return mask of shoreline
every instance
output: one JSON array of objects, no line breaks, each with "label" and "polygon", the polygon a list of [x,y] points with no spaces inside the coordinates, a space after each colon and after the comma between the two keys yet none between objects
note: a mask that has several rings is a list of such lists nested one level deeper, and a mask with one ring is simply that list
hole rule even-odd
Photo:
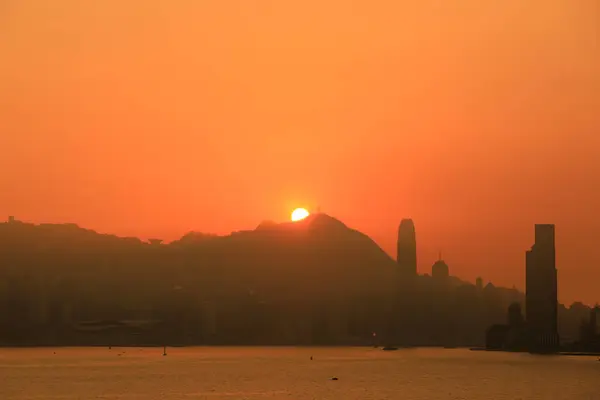
[{"label": "shoreline", "polygon": [[[107,345],[103,344],[93,345],[79,345],[75,344],[63,345],[12,345],[0,344],[0,350],[5,349],[28,349],[87,348],[91,349],[98,348],[112,348],[116,349],[133,348],[188,348],[272,348],[341,348],[345,347],[354,348],[372,348],[377,350],[384,351],[384,346],[378,346],[359,344],[330,345],[282,344],[205,344],[183,345],[158,345],[154,344],[142,345]],[[561,351],[550,353],[536,353],[523,350],[488,349],[484,347],[479,347],[459,346],[455,347],[441,346],[408,346],[395,346],[394,350],[426,349],[463,350],[489,352],[520,353],[525,353],[535,355],[560,356],[573,356],[600,357],[600,352],[572,351]]]},{"label": "shoreline", "polygon": [[537,353],[531,352],[524,350],[515,350],[493,349],[488,349],[481,347],[473,347],[468,349],[471,351],[481,351],[494,352],[517,353],[525,353],[537,355],[562,356],[579,356],[600,357],[600,352],[589,352],[583,351],[579,352],[575,351],[560,351],[548,353]]},{"label": "shoreline", "polygon": [[[361,344],[295,344],[292,343],[288,344],[202,344],[180,345],[166,345],[169,348],[195,348],[199,347],[214,348],[234,347],[257,348],[261,347],[268,348],[288,347],[303,348],[342,348],[346,347],[359,348],[371,348],[383,351],[385,346]],[[4,349],[21,348],[25,349],[29,348],[33,349],[50,348],[138,348],[163,348],[165,345],[148,344],[149,345],[108,345],[104,344],[92,345],[87,344],[83,345],[74,344],[54,345],[12,345],[0,344],[0,349]],[[442,349],[461,349],[468,350],[469,346],[461,346],[453,347],[428,345],[422,346],[400,346],[393,346],[396,350],[407,349],[429,348]]]}]

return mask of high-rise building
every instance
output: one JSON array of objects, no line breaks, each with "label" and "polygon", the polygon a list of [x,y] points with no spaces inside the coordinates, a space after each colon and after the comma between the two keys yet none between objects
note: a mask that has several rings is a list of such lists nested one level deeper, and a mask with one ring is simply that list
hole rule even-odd
[{"label": "high-rise building", "polygon": [[555,227],[551,224],[535,224],[535,242],[531,249],[526,252],[526,319],[529,336],[529,346],[531,350],[548,351],[556,350],[559,345],[559,339],[557,321],[557,310],[558,306],[557,293],[557,275],[555,255]]},{"label": "high-rise building", "polygon": [[399,269],[402,273],[407,273],[411,275],[417,275],[416,236],[414,222],[410,219],[403,219],[400,224],[398,233],[397,250],[397,262]]},{"label": "high-rise building", "polygon": [[435,262],[432,267],[432,278],[436,280],[440,280],[443,281],[448,279],[449,277],[449,268],[445,261],[443,261],[440,256],[440,259]]}]

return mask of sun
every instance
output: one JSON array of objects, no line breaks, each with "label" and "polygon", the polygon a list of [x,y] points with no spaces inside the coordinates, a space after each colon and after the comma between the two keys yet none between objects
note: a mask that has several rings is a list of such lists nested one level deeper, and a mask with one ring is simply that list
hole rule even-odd
[{"label": "sun", "polygon": [[302,220],[308,217],[311,214],[304,208],[296,208],[291,214],[291,220],[295,222],[298,221]]}]

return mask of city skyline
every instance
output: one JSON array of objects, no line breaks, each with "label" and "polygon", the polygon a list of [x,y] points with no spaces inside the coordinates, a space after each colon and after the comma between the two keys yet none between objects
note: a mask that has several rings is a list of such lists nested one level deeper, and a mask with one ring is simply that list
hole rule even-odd
[{"label": "city skyline", "polygon": [[600,343],[596,320],[597,306],[580,304],[559,304],[557,297],[557,270],[555,260],[555,225],[535,224],[535,243],[525,254],[523,267],[527,283],[525,292],[480,282],[469,282],[452,275],[441,255],[431,268],[431,274],[414,274],[415,225],[405,218],[398,232],[399,243],[408,249],[408,263],[395,261],[365,234],[324,213],[315,213],[290,223],[261,223],[256,229],[239,231],[226,237],[192,233],[165,245],[158,239],[147,241],[102,234],[71,224],[29,224],[12,217],[0,225],[0,319],[0,343],[16,345],[99,344],[117,340],[123,345],[159,344],[165,340],[182,345],[219,344],[320,344],[373,345],[374,336],[387,350],[400,346],[484,346],[491,350],[550,352],[595,351]]},{"label": "city skyline", "polygon": [[[438,256],[432,259],[427,267],[429,260],[421,261],[424,267],[414,270],[413,267],[417,265],[418,255],[418,240],[416,240],[416,226],[413,220],[409,218],[403,218],[397,231],[396,248],[396,256],[388,255],[395,262],[401,277],[420,275],[434,277],[437,267],[438,277],[448,276],[454,276],[467,282],[471,282],[479,287],[489,283],[498,285],[480,274],[472,280],[454,273],[442,256],[442,252],[438,251]],[[545,242],[551,242],[551,260],[549,264],[553,266],[554,282],[554,297],[558,294],[557,288],[555,238],[555,224],[535,224],[534,243]],[[534,257],[535,244],[531,249],[526,251],[526,260],[523,269],[524,285],[521,289],[514,284],[506,286],[516,288],[525,294],[528,288],[527,279],[530,273],[529,266],[535,264]],[[186,236],[182,236],[172,241],[165,241],[155,238],[135,238],[151,244],[165,244],[174,243]],[[578,298],[571,302],[562,300],[558,295],[558,301],[567,306],[572,303],[581,302],[590,306],[599,305],[600,299],[589,302]],[[259,229],[264,223],[268,226],[281,224],[301,222],[303,218],[296,221],[277,222],[265,221],[250,230]],[[9,216],[6,221],[1,223],[32,223],[29,221],[22,221],[14,216]],[[227,236],[249,230],[237,230],[221,236]],[[186,233],[212,234],[208,232],[196,231],[192,230]],[[311,216],[325,214],[318,211],[309,215]],[[101,234],[114,234],[105,232],[97,232]],[[69,223],[56,224],[59,225],[68,225]],[[83,226],[79,228],[90,229]],[[127,237],[115,235],[121,238]]]},{"label": "city skyline", "polygon": [[301,0],[100,0],[0,0],[0,377],[0,400],[123,398],[178,400],[182,398],[311,399],[522,399],[587,400],[597,395],[600,354],[600,189],[600,0]]}]

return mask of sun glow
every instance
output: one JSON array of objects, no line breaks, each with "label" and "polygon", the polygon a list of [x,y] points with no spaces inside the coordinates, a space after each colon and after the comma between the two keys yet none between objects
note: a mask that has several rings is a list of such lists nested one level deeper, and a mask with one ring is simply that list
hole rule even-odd
[{"label": "sun glow", "polygon": [[302,220],[308,217],[310,214],[306,209],[302,208],[296,208],[291,214],[291,220],[295,222],[298,221]]}]

